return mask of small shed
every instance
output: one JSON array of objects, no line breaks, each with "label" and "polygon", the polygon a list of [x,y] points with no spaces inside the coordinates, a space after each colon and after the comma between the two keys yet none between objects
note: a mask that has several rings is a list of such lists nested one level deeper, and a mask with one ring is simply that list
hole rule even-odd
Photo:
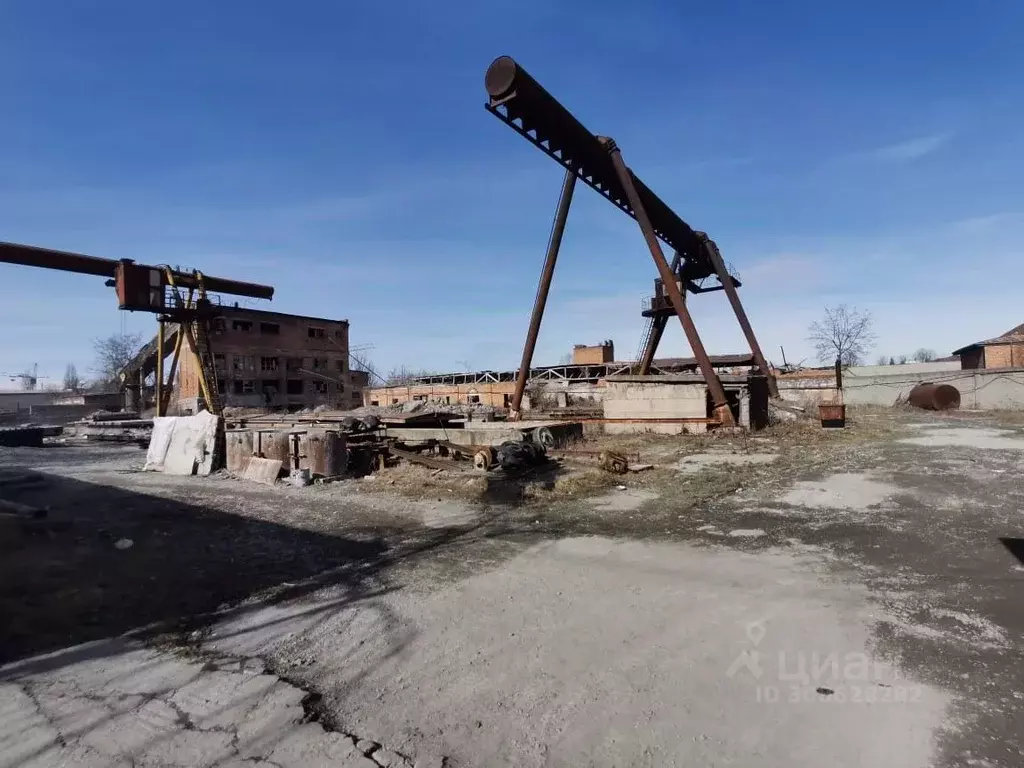
[{"label": "small shed", "polygon": [[954,351],[953,354],[960,357],[962,369],[983,369],[1020,368],[1024,367],[1024,323],[997,337],[971,344]]}]

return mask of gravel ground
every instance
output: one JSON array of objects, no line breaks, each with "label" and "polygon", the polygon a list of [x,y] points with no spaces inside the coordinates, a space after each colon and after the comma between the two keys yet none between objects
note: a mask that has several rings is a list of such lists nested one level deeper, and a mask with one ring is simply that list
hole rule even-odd
[{"label": "gravel ground", "polygon": [[796,425],[747,439],[651,441],[658,468],[611,484],[526,487],[505,495],[460,494],[461,476],[420,478],[420,499],[408,499],[385,478],[304,489],[255,487],[227,478],[171,478],[134,472],[142,451],[117,448],[6,449],[0,467],[29,466],[43,473],[45,482],[17,490],[17,500],[50,507],[49,521],[0,556],[0,658],[10,662],[132,630],[163,655],[184,644],[197,654],[260,659],[271,672],[316,695],[318,719],[332,729],[384,744],[398,756],[444,755],[449,765],[1017,765],[1024,759],[1020,656],[1024,627],[1020,606],[1024,433],[978,416],[854,411],[852,428],[833,434]]}]

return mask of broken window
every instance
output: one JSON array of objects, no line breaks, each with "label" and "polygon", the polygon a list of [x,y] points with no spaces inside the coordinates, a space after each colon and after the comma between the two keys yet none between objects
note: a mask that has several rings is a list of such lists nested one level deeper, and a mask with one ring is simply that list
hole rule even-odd
[{"label": "broken window", "polygon": [[232,323],[232,328],[234,331],[249,332],[252,330],[253,323],[249,321],[233,320]]},{"label": "broken window", "polygon": [[255,357],[250,355],[233,355],[233,370],[237,372],[250,371],[255,371]]},{"label": "broken window", "polygon": [[255,380],[242,380],[236,379],[233,383],[233,390],[234,394],[247,394],[255,392]]},{"label": "broken window", "polygon": [[304,390],[304,383],[302,379],[288,379],[286,383],[286,393],[289,395],[302,395]]},{"label": "broken window", "polygon": [[480,396],[478,395],[470,395],[469,398],[469,402],[472,403],[480,403]]},{"label": "broken window", "polygon": [[312,339],[325,339],[325,332],[324,328],[320,327],[316,327],[310,326],[308,329],[308,337]]},{"label": "broken window", "polygon": [[216,372],[221,373],[226,372],[226,358],[225,354],[219,353],[214,353],[214,367]]},{"label": "broken window", "polygon": [[260,358],[260,370],[264,372],[273,372],[279,370],[279,358],[264,356]]},{"label": "broken window", "polygon": [[269,394],[273,395],[277,393],[278,389],[278,381],[261,381],[261,392],[265,394]]},{"label": "broken window", "polygon": [[222,379],[217,379],[217,390],[219,394],[225,394],[227,391],[227,384],[226,380]]},{"label": "broken window", "polygon": [[243,393],[243,384],[242,380],[237,380],[237,379],[233,381],[233,393],[239,395]]},{"label": "broken window", "polygon": [[260,324],[260,333],[263,335],[279,335],[280,331],[280,325],[276,323],[262,322]]},{"label": "broken window", "polygon": [[418,394],[420,395],[413,395],[412,399],[415,401],[426,401],[427,399],[427,395],[423,394]]},{"label": "broken window", "polygon": [[379,401],[377,400],[371,400],[370,405],[374,407],[378,407],[379,405]]},{"label": "broken window", "polygon": [[312,358],[312,367],[313,371],[322,372],[326,371],[328,367],[328,363],[327,359],[319,358]]},{"label": "broken window", "polygon": [[346,369],[346,361],[343,359],[338,359],[334,362],[339,373],[345,373]]},{"label": "broken window", "polygon": [[302,362],[303,362],[301,357],[290,357],[286,359],[286,370],[290,372],[298,372],[302,367]]},{"label": "broken window", "polygon": [[221,333],[225,331],[227,327],[226,319],[223,317],[217,317],[212,320],[211,326],[211,330],[215,333]]},{"label": "broken window", "polygon": [[328,382],[319,380],[313,382],[314,391],[318,394],[328,394]]}]

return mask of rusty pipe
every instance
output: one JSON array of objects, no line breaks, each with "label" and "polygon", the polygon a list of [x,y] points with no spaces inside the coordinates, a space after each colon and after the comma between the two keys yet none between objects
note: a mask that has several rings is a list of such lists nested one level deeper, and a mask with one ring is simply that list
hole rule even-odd
[{"label": "rusty pipe", "polygon": [[956,387],[946,384],[923,383],[914,387],[908,394],[908,402],[912,405],[919,408],[937,411],[959,409],[961,402],[961,396]]},{"label": "rusty pipe", "polygon": [[510,407],[509,420],[518,420],[521,412],[521,405],[543,316],[572,199],[576,181],[576,175],[571,169],[567,169],[564,178],[558,202],[533,309]]},{"label": "rusty pipe", "polygon": [[606,137],[598,137],[606,147],[619,180],[624,189],[662,280],[664,289],[668,294],[699,366],[712,399],[716,417],[723,426],[731,426],[735,424],[724,390],[704,347],[669,264],[666,260],[657,237],[634,185],[631,174],[613,140]]}]

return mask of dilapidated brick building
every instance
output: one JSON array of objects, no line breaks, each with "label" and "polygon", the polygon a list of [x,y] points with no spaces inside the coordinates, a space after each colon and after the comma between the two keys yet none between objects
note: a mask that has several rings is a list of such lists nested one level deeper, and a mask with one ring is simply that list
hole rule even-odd
[{"label": "dilapidated brick building", "polygon": [[1024,367],[1024,323],[997,337],[969,345],[956,350],[952,353],[960,357],[962,369],[981,369],[1014,368]]},{"label": "dilapidated brick building", "polygon": [[[237,307],[221,307],[211,325],[210,344],[215,364],[218,390],[224,406],[299,409],[323,406],[346,409],[362,405],[361,379],[349,369],[349,325],[347,320],[333,320]],[[196,361],[189,355],[183,355],[176,386],[175,398],[180,412],[196,411],[201,393]]]}]

